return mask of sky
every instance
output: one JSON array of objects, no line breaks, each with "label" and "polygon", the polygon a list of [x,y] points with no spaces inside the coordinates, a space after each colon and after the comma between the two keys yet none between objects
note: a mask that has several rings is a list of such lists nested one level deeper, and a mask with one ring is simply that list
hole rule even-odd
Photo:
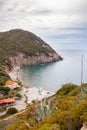
[{"label": "sky", "polygon": [[81,48],[81,44],[82,45],[87,49],[86,45],[87,43],[87,0],[0,0],[0,32],[3,31],[7,31],[13,29],[18,28],[30,31],[34,33],[39,36],[48,43],[54,46],[55,46],[55,43],[61,48],[67,45],[72,48]]}]

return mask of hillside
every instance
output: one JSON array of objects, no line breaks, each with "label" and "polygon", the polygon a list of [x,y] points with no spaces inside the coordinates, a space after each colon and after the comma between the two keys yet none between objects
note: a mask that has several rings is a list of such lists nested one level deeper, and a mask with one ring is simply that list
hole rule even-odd
[{"label": "hillside", "polygon": [[[82,125],[83,123],[84,130],[87,130],[87,83],[83,84],[82,85],[83,90],[81,93],[81,86],[75,85],[77,84],[67,83],[62,86],[60,90],[58,90],[55,96],[50,98],[51,99],[45,99],[42,101],[38,103],[39,102],[34,102],[30,105],[28,105],[24,112],[18,113],[19,114],[11,117],[13,118],[8,118],[8,120],[3,120],[5,121],[0,122],[1,128],[1,130],[16,130],[16,129],[21,130],[81,130]],[[15,121],[14,119],[15,117]],[[5,129],[4,128],[5,126]]]},{"label": "hillside", "polygon": [[16,29],[5,32],[0,32],[0,78],[0,84],[2,84],[4,83],[1,83],[3,80],[3,82],[9,78],[7,74],[4,72],[5,68],[3,67],[7,67],[11,70],[13,67],[18,66],[22,66],[36,64],[42,63],[51,62],[62,60],[61,56],[54,51],[50,46],[37,36],[34,34],[30,32],[19,29]]},{"label": "hillside", "polygon": [[0,33],[0,60],[8,61],[10,62],[12,66],[17,66],[17,65],[21,66],[24,65],[28,65],[40,63],[50,62],[57,61],[62,59],[50,46],[41,39],[34,34],[30,32],[19,29],[13,29],[15,30],[11,30],[7,32],[4,32]]}]

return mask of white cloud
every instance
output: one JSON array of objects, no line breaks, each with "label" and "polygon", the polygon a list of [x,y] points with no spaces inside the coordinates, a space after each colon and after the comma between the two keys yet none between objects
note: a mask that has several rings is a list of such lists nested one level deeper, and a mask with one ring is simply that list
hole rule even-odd
[{"label": "white cloud", "polygon": [[[44,37],[47,36],[49,37],[53,35],[53,36],[55,35],[54,39],[57,35],[64,35],[64,32],[68,37],[68,34],[77,34],[81,36],[80,33],[85,34],[87,30],[78,30],[74,28],[77,28],[83,27],[81,28],[87,27],[87,0],[42,0],[44,1],[38,0],[4,0],[4,2],[1,0],[0,1],[0,5],[2,5],[2,8],[0,8],[0,31],[7,30],[14,28],[21,28],[34,32],[39,35]],[[68,30],[68,28],[73,28],[75,29],[73,30]]]}]

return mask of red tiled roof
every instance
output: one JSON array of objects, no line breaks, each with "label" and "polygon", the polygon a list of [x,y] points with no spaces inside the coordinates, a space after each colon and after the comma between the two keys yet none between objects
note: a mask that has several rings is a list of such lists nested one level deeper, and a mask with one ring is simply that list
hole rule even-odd
[{"label": "red tiled roof", "polygon": [[12,85],[16,83],[16,82],[9,80],[4,84],[7,85]]},{"label": "red tiled roof", "polygon": [[5,102],[2,100],[0,100],[0,104],[3,104]]},{"label": "red tiled roof", "polygon": [[8,103],[15,102],[15,99],[13,98],[9,98],[7,99],[3,99],[5,103]]},{"label": "red tiled roof", "polygon": [[4,99],[0,100],[0,105],[6,103],[10,103],[15,102],[15,99],[13,98],[7,98],[9,99]]}]

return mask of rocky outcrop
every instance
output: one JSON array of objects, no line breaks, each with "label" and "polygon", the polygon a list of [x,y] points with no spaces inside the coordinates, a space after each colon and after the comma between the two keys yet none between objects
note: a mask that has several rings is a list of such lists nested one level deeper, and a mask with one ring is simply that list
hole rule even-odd
[{"label": "rocky outcrop", "polygon": [[45,63],[57,61],[62,60],[62,59],[59,54],[56,53],[55,50],[39,37],[34,34],[31,32],[20,29],[15,29],[5,32],[1,32],[0,35],[0,58],[1,62],[5,63],[9,68],[8,67],[8,71],[10,67],[11,70],[11,67],[20,66],[20,67],[23,66],[37,64],[41,63]]},{"label": "rocky outcrop", "polygon": [[32,65],[42,63],[46,63],[53,62],[57,61],[62,60],[61,56],[54,52],[52,53],[48,53],[48,55],[47,55],[44,53],[37,53],[37,55],[32,55],[32,56],[25,54],[27,53],[21,52],[17,52],[14,54],[9,56],[7,59],[9,62],[13,67],[18,66],[22,67],[20,66]]},{"label": "rocky outcrop", "polygon": [[87,122],[86,122],[84,123],[83,124],[83,125],[81,129],[79,130],[87,130]]}]

